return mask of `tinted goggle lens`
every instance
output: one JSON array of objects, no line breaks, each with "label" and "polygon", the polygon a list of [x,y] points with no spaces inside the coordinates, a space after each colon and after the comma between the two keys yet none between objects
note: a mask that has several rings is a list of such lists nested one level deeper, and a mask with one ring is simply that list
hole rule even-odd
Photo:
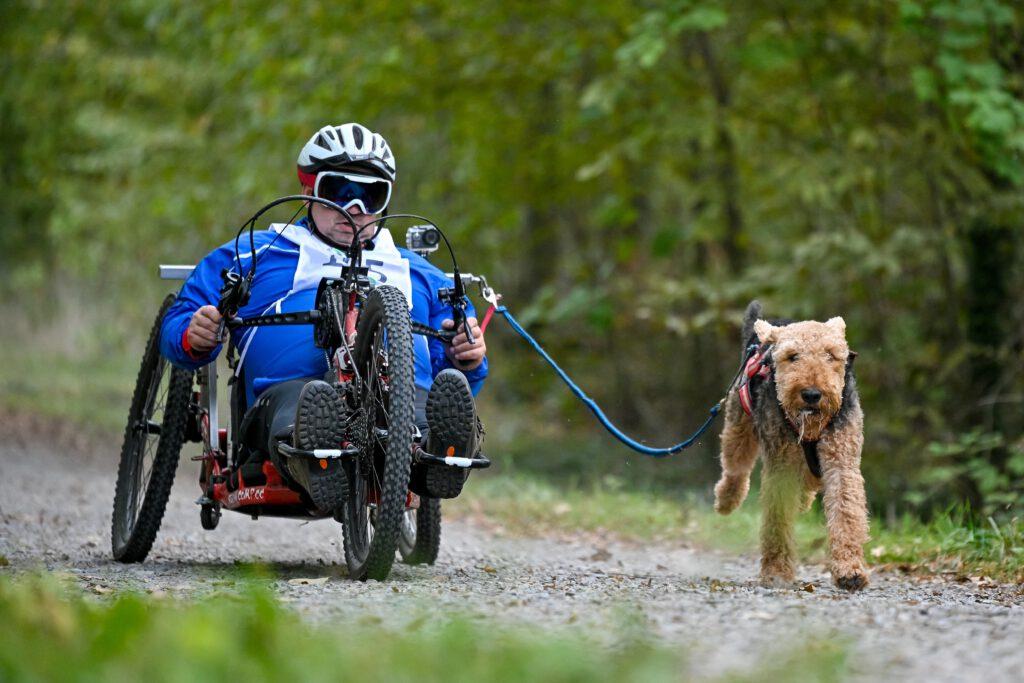
[{"label": "tinted goggle lens", "polygon": [[365,214],[378,214],[386,208],[390,197],[391,187],[390,181],[370,177],[341,174],[325,174],[318,177],[315,190],[315,196],[334,202],[347,210],[358,205]]}]

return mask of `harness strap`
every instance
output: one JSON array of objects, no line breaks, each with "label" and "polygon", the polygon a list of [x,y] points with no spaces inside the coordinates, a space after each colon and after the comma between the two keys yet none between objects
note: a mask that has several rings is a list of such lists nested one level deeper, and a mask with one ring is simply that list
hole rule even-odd
[{"label": "harness strap", "polygon": [[740,378],[738,389],[738,396],[743,410],[748,416],[752,416],[754,404],[751,392],[751,385],[755,378],[766,379],[771,375],[771,367],[767,358],[770,345],[765,344],[760,347],[752,349],[747,360]]},{"label": "harness strap", "polygon": [[815,477],[820,479],[822,476],[821,464],[817,449],[818,441],[801,441],[801,444],[806,462],[811,472]]}]

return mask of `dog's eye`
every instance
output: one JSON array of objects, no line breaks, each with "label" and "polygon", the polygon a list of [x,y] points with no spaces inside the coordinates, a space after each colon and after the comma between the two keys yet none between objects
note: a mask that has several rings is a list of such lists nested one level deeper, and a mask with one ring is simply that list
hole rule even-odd
[{"label": "dog's eye", "polygon": [[797,361],[799,358],[799,354],[795,353],[791,353],[786,356],[786,361],[791,363]]}]

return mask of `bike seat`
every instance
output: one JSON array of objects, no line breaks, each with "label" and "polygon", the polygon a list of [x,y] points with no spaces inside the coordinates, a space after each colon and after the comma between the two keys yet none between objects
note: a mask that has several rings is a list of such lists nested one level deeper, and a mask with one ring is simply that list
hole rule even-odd
[{"label": "bike seat", "polygon": [[290,424],[276,431],[273,435],[274,438],[278,440],[285,440],[290,441],[292,437],[294,429],[294,424]]}]

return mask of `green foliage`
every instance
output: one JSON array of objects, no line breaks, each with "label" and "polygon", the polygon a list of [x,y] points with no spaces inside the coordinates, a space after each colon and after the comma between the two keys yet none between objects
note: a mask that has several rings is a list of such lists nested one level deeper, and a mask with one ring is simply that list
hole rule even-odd
[{"label": "green foliage", "polygon": [[869,558],[876,563],[890,563],[904,566],[908,570],[922,570],[927,572],[950,571],[963,576],[983,576],[1019,582],[1024,578],[1024,524],[1016,517],[1000,524],[992,517],[980,518],[964,506],[958,506],[947,510],[926,523],[909,516],[904,517],[895,524],[872,530],[873,539],[868,550]]},{"label": "green foliage", "polygon": [[[511,628],[458,616],[443,618],[424,615],[401,628],[386,628],[354,614],[346,625],[309,625],[261,589],[243,590],[239,595],[220,594],[195,604],[178,604],[132,594],[102,602],[84,599],[71,588],[57,588],[51,580],[30,576],[14,580],[0,576],[0,614],[6,629],[0,644],[0,678],[6,681],[279,681],[284,680],[333,681],[373,675],[391,681],[676,681],[685,666],[685,655],[631,629],[628,636],[619,635],[613,648],[601,647],[581,636],[545,629],[543,634],[523,628]],[[764,671],[785,671],[789,680],[839,680],[845,671],[846,649],[841,643],[814,638],[785,649],[750,673],[730,672],[725,681],[760,680]]]},{"label": "green foliage", "polygon": [[[718,398],[737,361],[739,319],[747,300],[759,296],[772,316],[846,318],[868,420],[864,464],[873,504],[907,509],[951,502],[962,492],[924,474],[935,463],[927,444],[951,443],[978,427],[1011,442],[1024,430],[1022,356],[1024,249],[1019,248],[1024,201],[1024,17],[1020,4],[1002,0],[924,0],[866,4],[852,1],[737,4],[706,0],[529,4],[501,2],[347,3],[330,8],[294,0],[229,3],[12,0],[1,5],[0,172],[0,293],[26,320],[60,326],[80,300],[106,302],[115,313],[93,322],[128,357],[134,329],[145,326],[165,286],[154,279],[156,263],[193,261],[228,238],[257,205],[296,188],[291,161],[309,134],[326,121],[360,120],[386,133],[399,161],[395,206],[438,218],[458,246],[464,268],[486,273],[549,348],[618,421],[653,443],[674,440]],[[489,339],[495,369],[487,391],[501,408],[562,425],[587,419],[515,340],[497,331]],[[694,452],[705,464],[684,473],[702,487],[715,477],[714,439]],[[1010,477],[1003,451],[980,453],[1001,477]]]},{"label": "green foliage", "polygon": [[921,483],[932,488],[932,495],[938,492],[958,500],[970,499],[973,493],[982,505],[980,512],[984,515],[1004,515],[1011,510],[1016,510],[1024,493],[1024,442],[1008,443],[1002,434],[975,430],[959,435],[955,441],[929,444],[929,453],[934,458],[921,477]]}]

